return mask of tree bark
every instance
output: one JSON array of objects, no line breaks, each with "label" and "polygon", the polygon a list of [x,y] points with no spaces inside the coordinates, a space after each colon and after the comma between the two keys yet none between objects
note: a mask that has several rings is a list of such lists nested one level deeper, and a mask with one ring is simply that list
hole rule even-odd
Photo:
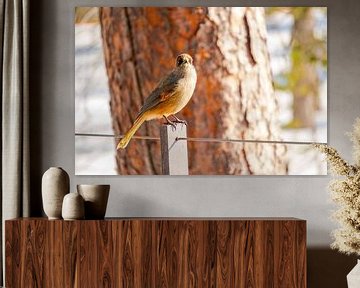
[{"label": "tree bark", "polygon": [[[278,108],[273,89],[266,39],[266,31],[263,8],[118,8],[110,7],[100,9],[103,44],[111,97],[110,103],[114,132],[118,134],[124,134],[134,120],[144,100],[156,85],[175,65],[175,59],[178,54],[185,52],[193,56],[198,76],[198,81],[193,98],[179,115],[188,121],[188,137],[207,137],[220,138],[278,140],[279,136],[277,118]],[[286,152],[285,145],[226,143],[210,143],[188,142],[190,174],[285,174],[287,170]],[[161,174],[160,147],[159,141],[133,140],[125,150],[119,151],[116,156],[119,174]],[[159,121],[149,121],[139,130],[138,135],[159,136]]]}]

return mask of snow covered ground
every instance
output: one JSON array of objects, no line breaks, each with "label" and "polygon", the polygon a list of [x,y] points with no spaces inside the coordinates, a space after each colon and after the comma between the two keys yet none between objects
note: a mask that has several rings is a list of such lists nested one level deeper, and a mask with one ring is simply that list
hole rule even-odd
[{"label": "snow covered ground", "polygon": [[[109,106],[109,94],[107,78],[102,51],[102,45],[99,25],[93,24],[77,24],[75,29],[75,133],[90,133],[113,134]],[[112,138],[75,136],[75,174],[80,175],[116,175],[115,150],[115,142]],[[288,58],[290,35],[292,24],[292,18],[276,15],[268,19],[268,43],[271,60],[271,66],[274,76],[288,68],[290,63]],[[308,146],[288,145],[289,169],[289,174],[296,175],[322,175],[327,173],[326,165],[321,156]],[[316,132],[309,129],[282,129],[282,140],[293,141],[306,141],[327,142],[327,83],[326,76],[321,84],[321,108],[316,117]],[[292,116],[292,94],[276,91],[280,107],[279,121],[283,124],[288,123]],[[321,15],[317,15],[317,33],[326,33],[326,19]]]},{"label": "snow covered ground", "polygon": [[[86,133],[113,134],[110,115],[109,104],[109,94],[108,83],[102,50],[100,30],[100,26],[92,24],[75,25],[75,129],[76,133]],[[85,137],[75,136],[75,171],[76,175],[116,175],[115,149],[115,142],[113,138],[91,137]]]}]

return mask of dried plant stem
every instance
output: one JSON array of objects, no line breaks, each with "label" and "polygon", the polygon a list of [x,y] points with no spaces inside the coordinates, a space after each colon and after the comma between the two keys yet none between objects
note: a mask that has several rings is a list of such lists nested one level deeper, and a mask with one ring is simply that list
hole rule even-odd
[{"label": "dried plant stem", "polygon": [[353,143],[353,153],[355,164],[353,165],[350,164],[342,158],[336,149],[325,144],[314,144],[314,148],[315,148],[324,154],[333,174],[342,177],[338,177],[331,181],[329,188],[331,192],[331,197],[334,202],[338,204],[338,209],[333,213],[332,218],[342,225],[342,226],[331,233],[334,239],[334,241],[330,247],[346,254],[356,254],[360,256],[360,117],[355,122],[352,133],[350,133],[350,138]]}]

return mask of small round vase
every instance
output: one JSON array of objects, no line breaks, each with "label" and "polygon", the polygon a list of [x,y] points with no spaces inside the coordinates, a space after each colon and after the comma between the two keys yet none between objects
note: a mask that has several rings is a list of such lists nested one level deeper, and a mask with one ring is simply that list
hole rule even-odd
[{"label": "small round vase", "polygon": [[84,208],[84,201],[82,197],[79,193],[75,192],[76,193],[70,193],[66,195],[65,196],[63,200],[62,211],[62,216],[64,220],[78,220],[83,219],[85,215]]},{"label": "small round vase", "polygon": [[43,174],[42,181],[42,192],[43,208],[45,212],[49,219],[61,219],[62,205],[63,199],[65,195],[69,193],[69,177],[65,170],[59,167],[51,167]]},{"label": "small round vase", "polygon": [[85,219],[104,219],[106,213],[106,209],[109,195],[110,185],[88,185],[82,184],[77,186],[78,193],[82,196],[85,202]]}]

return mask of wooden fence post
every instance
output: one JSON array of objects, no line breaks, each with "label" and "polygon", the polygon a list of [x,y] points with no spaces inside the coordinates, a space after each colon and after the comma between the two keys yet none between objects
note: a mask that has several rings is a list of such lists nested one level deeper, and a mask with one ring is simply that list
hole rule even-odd
[{"label": "wooden fence post", "polygon": [[187,132],[186,125],[181,123],[176,123],[176,129],[170,125],[162,125],[160,129],[161,150],[162,164],[162,171],[163,175],[189,175],[188,164],[188,160],[187,141],[183,140],[176,141],[176,138],[181,137],[187,137]]}]

